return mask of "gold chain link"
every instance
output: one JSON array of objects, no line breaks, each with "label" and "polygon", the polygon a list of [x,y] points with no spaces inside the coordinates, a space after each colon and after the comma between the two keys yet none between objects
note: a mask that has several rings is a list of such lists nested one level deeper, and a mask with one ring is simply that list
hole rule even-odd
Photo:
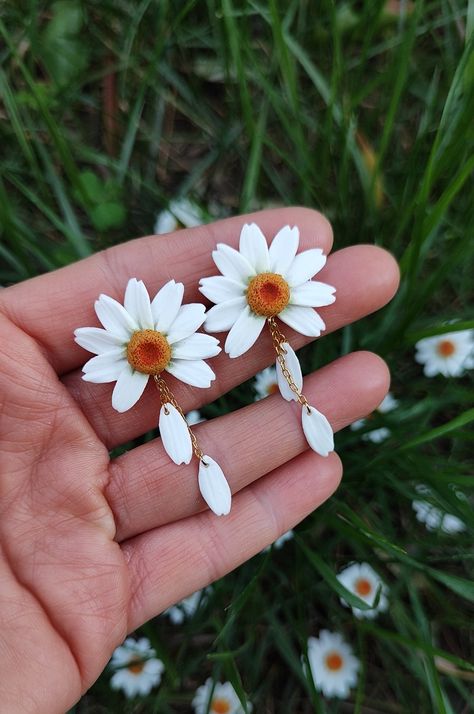
[{"label": "gold chain link", "polygon": [[186,424],[191,439],[193,451],[195,455],[204,465],[208,465],[204,458],[204,454],[201,448],[200,448],[196,437],[186,420],[184,413],[170,389],[161,375],[154,375],[155,384],[160,396],[161,403],[164,408],[165,414],[169,415],[169,411],[165,405],[169,403],[173,405],[182,417]]},{"label": "gold chain link", "polygon": [[293,393],[297,396],[297,401],[311,413],[308,401],[301,391],[298,389],[288,368],[285,357],[287,353],[283,345],[288,341],[285,336],[278,327],[274,317],[269,317],[267,319],[274,347],[277,355],[277,359],[283,375]]}]

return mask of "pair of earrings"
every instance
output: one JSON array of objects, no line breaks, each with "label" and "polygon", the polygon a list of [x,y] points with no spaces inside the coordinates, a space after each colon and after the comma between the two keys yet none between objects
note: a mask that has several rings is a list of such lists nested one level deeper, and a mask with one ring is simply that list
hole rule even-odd
[{"label": "pair of earrings", "polygon": [[219,340],[198,331],[202,324],[207,332],[228,332],[224,348],[231,359],[241,356],[254,345],[266,324],[269,329],[275,350],[278,386],[283,399],[298,402],[302,408],[302,428],[310,448],[325,457],[334,449],[332,428],[325,416],[309,403],[303,393],[303,378],[298,358],[276,322],[276,317],[303,335],[318,337],[326,325],[314,309],[335,302],[335,287],[311,279],[325,266],[326,258],[321,249],[310,249],[297,254],[299,243],[298,227],[283,226],[269,246],[260,228],[252,222],[241,229],[239,251],[221,242],[211,254],[221,275],[201,279],[199,289],[214,305],[207,313],[204,305],[196,303],[182,305],[184,285],[173,280],[165,284],[151,301],[144,282],[131,278],[127,283],[123,305],[103,293],[95,303],[96,314],[103,327],[86,327],[75,330],[75,340],[81,347],[95,354],[83,367],[83,380],[95,383],[116,382],[112,395],[112,406],[119,412],[125,412],[137,403],[151,376],[158,391],[161,403],[159,426],[163,447],[172,461],[178,465],[190,463],[193,453],[199,462],[198,481],[201,494],[211,510],[217,515],[228,515],[231,507],[231,493],[226,477],[216,461],[203,452],[164,376],[165,372],[187,384],[199,388],[208,388],[216,376],[205,360],[220,354]]}]

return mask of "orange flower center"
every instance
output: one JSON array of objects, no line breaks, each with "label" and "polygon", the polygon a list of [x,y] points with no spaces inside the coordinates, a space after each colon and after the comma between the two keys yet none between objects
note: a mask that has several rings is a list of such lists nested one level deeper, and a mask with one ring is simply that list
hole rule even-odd
[{"label": "orange flower center", "polygon": [[211,712],[214,714],[228,714],[231,710],[230,704],[227,699],[221,698],[216,698],[212,700],[211,707]]},{"label": "orange flower center", "polygon": [[444,357],[448,357],[452,355],[455,351],[455,345],[452,341],[448,340],[442,340],[437,347],[437,351],[440,356]]},{"label": "orange flower center", "polygon": [[367,579],[361,578],[356,581],[355,586],[355,590],[357,594],[361,596],[365,596],[369,595],[372,590],[372,585]]},{"label": "orange flower center", "polygon": [[267,389],[268,396],[279,392],[279,388],[277,383],[272,383]]},{"label": "orange flower center", "polygon": [[130,662],[127,669],[133,674],[137,675],[141,673],[144,667],[145,663],[144,661],[139,659],[140,658],[133,658]]},{"label": "orange flower center", "polygon": [[343,660],[340,654],[336,652],[332,652],[326,656],[325,662],[328,669],[332,671],[337,671],[341,669],[343,665]]},{"label": "orange flower center", "polygon": [[266,317],[272,317],[278,314],[287,306],[290,296],[290,289],[288,284],[281,275],[270,273],[261,273],[252,279],[249,284],[247,291],[247,300],[252,311],[258,315]]},{"label": "orange flower center", "polygon": [[132,336],[127,348],[127,359],[131,366],[136,370],[143,373],[153,375],[157,375],[162,372],[169,362],[171,357],[171,349],[169,343],[162,333],[154,330],[147,329],[136,331]]}]

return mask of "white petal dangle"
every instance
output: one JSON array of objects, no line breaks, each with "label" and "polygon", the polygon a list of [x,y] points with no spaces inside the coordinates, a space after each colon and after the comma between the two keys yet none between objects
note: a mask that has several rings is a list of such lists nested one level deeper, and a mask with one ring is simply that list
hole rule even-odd
[{"label": "white petal dangle", "polygon": [[313,406],[303,406],[302,413],[302,426],[307,441],[310,447],[317,453],[324,457],[328,456],[330,452],[334,451],[334,439],[332,427],[326,417]]},{"label": "white petal dangle", "polygon": [[[286,342],[280,346],[285,350],[286,354],[283,355],[288,370],[295,385],[300,393],[302,392],[303,384],[303,378],[300,364],[296,354],[289,344]],[[297,401],[297,396],[289,386],[289,385],[283,374],[279,361],[277,359],[276,364],[276,371],[278,387],[282,397],[288,401]]]},{"label": "white petal dangle", "polygon": [[232,496],[227,480],[220,466],[208,455],[204,455],[200,463],[199,470],[198,479],[200,491],[203,498],[211,510],[218,516],[226,515],[230,512]]},{"label": "white petal dangle", "polygon": [[192,456],[192,443],[188,427],[186,421],[177,409],[170,403],[164,403],[160,409],[159,424],[160,433],[164,449],[172,461],[177,465],[190,463]]}]

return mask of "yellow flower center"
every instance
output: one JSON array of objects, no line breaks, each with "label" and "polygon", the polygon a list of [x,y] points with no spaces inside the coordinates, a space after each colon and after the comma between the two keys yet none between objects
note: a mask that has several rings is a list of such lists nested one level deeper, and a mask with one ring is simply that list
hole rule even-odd
[{"label": "yellow flower center", "polygon": [[437,351],[440,356],[444,357],[448,357],[452,355],[456,349],[455,344],[450,340],[442,340],[437,346]]},{"label": "yellow flower center", "polygon": [[278,314],[287,306],[290,296],[290,289],[288,284],[281,275],[270,273],[261,273],[253,278],[250,282],[247,291],[247,300],[252,311],[258,315],[266,317],[272,317]]},{"label": "yellow flower center", "polygon": [[268,395],[272,395],[279,392],[279,388],[277,383],[272,383],[267,389],[267,393]]},{"label": "yellow flower center", "polygon": [[163,334],[154,330],[147,329],[137,331],[133,334],[127,347],[127,359],[131,366],[136,370],[143,373],[153,375],[159,375],[168,364],[171,358],[171,348],[167,340]]},{"label": "yellow flower center", "polygon": [[227,714],[231,711],[231,707],[229,701],[223,698],[216,698],[212,700],[211,707],[211,712],[214,714]]},{"label": "yellow flower center", "polygon": [[340,654],[336,652],[332,652],[326,656],[325,661],[327,668],[332,671],[337,671],[341,669],[343,665],[343,660]]},{"label": "yellow flower center", "polygon": [[367,579],[361,578],[356,581],[355,586],[355,590],[357,594],[361,596],[365,596],[369,595],[372,590],[372,585]]},{"label": "yellow flower center", "polygon": [[127,668],[132,674],[137,675],[141,673],[144,667],[145,663],[144,661],[138,658],[133,658],[130,662]]}]

